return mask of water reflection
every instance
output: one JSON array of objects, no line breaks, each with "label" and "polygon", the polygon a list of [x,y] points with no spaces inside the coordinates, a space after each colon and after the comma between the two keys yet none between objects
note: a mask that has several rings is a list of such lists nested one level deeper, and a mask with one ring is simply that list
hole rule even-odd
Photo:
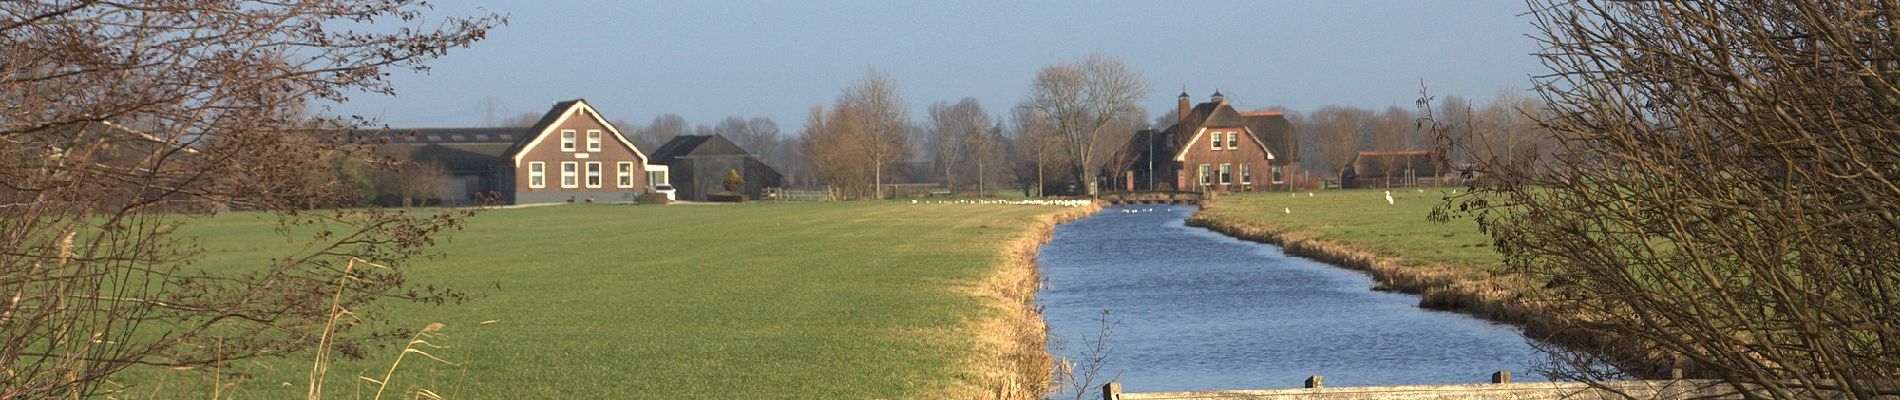
[{"label": "water reflection", "polygon": [[1325,374],[1327,386],[1464,383],[1488,382],[1490,371],[1510,368],[1519,381],[1543,379],[1526,369],[1539,355],[1510,327],[1457,314],[1418,309],[1415,296],[1369,291],[1371,280],[1364,274],[1285,254],[1278,247],[1237,240],[1183,224],[1193,207],[1156,205],[1109,208],[1095,216],[1058,227],[1052,241],[1040,250],[1041,271],[1049,286],[1038,296],[1050,326],[1053,352],[1079,360],[1087,353],[1084,339],[1097,337],[1102,309],[1117,323],[1107,345],[1112,349],[1103,374],[1119,378],[1130,392],[1298,387],[1308,375]]}]

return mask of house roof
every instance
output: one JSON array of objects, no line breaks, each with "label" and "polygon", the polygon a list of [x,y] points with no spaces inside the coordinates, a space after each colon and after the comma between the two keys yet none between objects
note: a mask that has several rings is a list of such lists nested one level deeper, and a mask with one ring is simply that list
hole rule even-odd
[{"label": "house roof", "polygon": [[664,144],[652,154],[654,163],[669,164],[678,159],[686,157],[733,156],[753,157],[755,156],[720,134],[711,135],[684,135],[678,136]]},{"label": "house roof", "polygon": [[1259,139],[1268,146],[1270,151],[1277,157],[1289,162],[1299,162],[1298,142],[1293,126],[1283,113],[1276,111],[1258,112],[1242,113],[1241,116],[1249,130]]},{"label": "house roof", "polygon": [[1135,163],[1146,163],[1149,148],[1158,154],[1175,154],[1188,145],[1201,128],[1227,128],[1246,127],[1255,140],[1265,145],[1277,161],[1298,162],[1297,138],[1292,125],[1281,112],[1275,111],[1240,113],[1225,101],[1198,103],[1177,123],[1160,130],[1145,130],[1137,132],[1128,143]]},{"label": "house roof", "polygon": [[480,127],[389,129],[385,131],[363,131],[388,143],[381,147],[394,151],[407,151],[412,158],[419,161],[436,161],[451,170],[467,170],[483,168],[511,158],[528,145],[551,125],[557,123],[570,109],[585,102],[584,98],[555,103],[536,123],[523,127]]}]

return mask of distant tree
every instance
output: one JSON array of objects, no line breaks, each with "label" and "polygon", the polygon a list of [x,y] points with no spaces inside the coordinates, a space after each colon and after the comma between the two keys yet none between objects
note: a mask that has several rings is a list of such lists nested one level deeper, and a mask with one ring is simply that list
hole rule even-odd
[{"label": "distant tree", "polygon": [[1367,121],[1371,119],[1371,113],[1365,110],[1344,106],[1325,106],[1314,112],[1311,118],[1316,132],[1321,153],[1325,155],[1325,162],[1336,176],[1342,176],[1345,170],[1349,169],[1353,160],[1361,149],[1362,131]]},{"label": "distant tree", "polygon": [[[320,179],[336,157],[362,156],[367,120],[311,114],[311,102],[336,103],[364,94],[394,94],[390,73],[426,69],[426,62],[479,40],[504,21],[494,14],[472,18],[430,18],[426,4],[404,1],[340,0],[295,2],[53,1],[0,1],[0,181],[0,320],[0,398],[92,398],[117,389],[107,381],[135,364],[205,370],[258,357],[311,351],[360,356],[366,342],[399,336],[368,314],[356,314],[325,336],[324,323],[339,310],[365,310],[379,299],[454,301],[457,295],[406,284],[404,260],[421,253],[442,231],[455,229],[467,213],[412,214],[349,208],[312,212],[299,210],[315,204],[339,204],[353,195],[348,181]],[[299,251],[231,260],[243,268],[203,268],[194,264],[204,252],[179,227],[220,209],[240,209],[276,221]],[[388,265],[391,269],[345,268],[353,258]],[[312,384],[310,397],[320,397],[321,385]],[[353,31],[343,27],[392,27]]]},{"label": "distant tree", "polygon": [[1046,187],[1047,169],[1061,159],[1061,140],[1048,117],[1035,107],[1025,104],[1012,108],[1011,130],[1015,147],[1025,168],[1019,168],[1019,182],[1033,184],[1035,197],[1044,197],[1043,187]]},{"label": "distant tree", "polygon": [[537,123],[545,114],[533,113],[525,113],[519,114],[512,118],[502,122],[501,125],[512,127],[529,127]]},{"label": "distant tree", "polygon": [[1118,59],[1099,54],[1094,54],[1078,62],[1058,64],[1044,67],[1032,83],[1028,104],[1053,123],[1053,129],[1063,140],[1064,148],[1069,155],[1073,173],[1083,184],[1087,193],[1092,195],[1097,193],[1096,182],[1092,177],[1096,176],[1097,146],[1106,126],[1140,112],[1139,102],[1147,93],[1147,84],[1140,74]]},{"label": "distant tree", "polygon": [[815,177],[826,186],[835,197],[846,198],[862,198],[870,195],[869,189],[873,177],[866,163],[862,162],[866,157],[867,145],[862,141],[863,136],[850,131],[853,125],[836,122],[849,118],[850,109],[834,109],[827,112],[823,106],[814,106],[809,113],[801,137],[801,149]]},{"label": "distant tree", "polygon": [[1003,135],[1003,124],[999,122],[990,125],[979,134],[967,139],[965,146],[975,168],[974,179],[979,196],[985,195],[990,174],[994,173],[993,165],[998,161],[1001,145],[1007,140]]},{"label": "distant tree", "polygon": [[965,98],[954,105],[940,101],[929,107],[929,128],[938,170],[943,173],[945,187],[954,190],[955,178],[959,171],[955,165],[958,160],[972,158],[968,153],[975,147],[981,147],[991,124],[989,116],[975,98]]},{"label": "distant tree", "polygon": [[680,135],[689,133],[692,129],[690,124],[685,118],[678,115],[669,113],[656,116],[651,123],[640,129],[632,140],[639,147],[645,149],[654,149]]},{"label": "distant tree", "polygon": [[872,68],[861,81],[846,89],[839,97],[835,108],[842,112],[829,123],[844,125],[839,128],[858,136],[857,142],[872,175],[871,192],[873,198],[882,198],[880,187],[884,183],[884,178],[892,173],[898,164],[910,154],[908,108],[899,95],[895,84],[888,76]]},{"label": "distant tree", "polygon": [[[1711,378],[1747,397],[1868,399],[1900,396],[1892,381],[1900,372],[1900,241],[1893,239],[1900,225],[1900,69],[1900,10],[1886,2],[1850,1],[1613,2],[1553,0],[1532,2],[1532,19],[1541,32],[1541,61],[1553,70],[1535,85],[1542,107],[1529,115],[1554,138],[1541,156],[1526,152],[1473,159],[1471,191],[1440,206],[1434,217],[1473,217],[1495,242],[1508,267],[1545,287],[1526,301],[1578,316],[1552,320],[1552,331],[1600,344],[1597,348],[1549,349],[1559,356],[1552,376],[1589,381],[1664,374],[1661,368],[1677,362],[1693,377]],[[1441,140],[1455,146],[1472,146],[1471,141]]]}]

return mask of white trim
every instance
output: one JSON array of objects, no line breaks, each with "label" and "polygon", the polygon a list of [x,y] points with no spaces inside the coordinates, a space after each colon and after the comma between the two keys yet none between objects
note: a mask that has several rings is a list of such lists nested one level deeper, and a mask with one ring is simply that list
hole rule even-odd
[{"label": "white trim", "polygon": [[[559,130],[560,138],[561,152],[576,152],[578,148],[578,133],[576,130],[568,129]],[[571,134],[575,137],[570,137]]]},{"label": "white trim", "polygon": [[515,166],[520,167],[523,157],[542,142],[551,132],[563,124],[569,116],[573,115],[578,110],[584,110],[619,141],[633,151],[642,164],[647,164],[650,158],[628,140],[619,130],[606,120],[585,101],[577,101],[574,106],[562,112],[561,116],[554,122],[545,127],[542,132],[538,132],[531,141],[512,156]]},{"label": "white trim", "polygon": [[[1186,154],[1205,134],[1208,128],[1202,127],[1197,129],[1196,133],[1190,139],[1173,158],[1177,162],[1184,162]],[[1240,128],[1246,135],[1250,139],[1259,146],[1266,155],[1266,159],[1271,160],[1277,159],[1271,151],[1258,137],[1254,135],[1250,128],[1244,126]]]},{"label": "white trim", "polygon": [[566,188],[570,189],[579,187],[579,162],[561,162],[561,188]]},{"label": "white trim", "polygon": [[1211,147],[1210,149],[1215,151],[1222,150],[1225,142],[1223,138],[1225,131],[1216,131],[1212,133],[1214,139],[1210,141]]},{"label": "white trim", "polygon": [[1211,186],[1213,181],[1212,172],[1212,164],[1199,164],[1197,170],[1198,176],[1197,182],[1201,187]]},{"label": "white trim", "polygon": [[601,131],[596,129],[590,129],[585,131],[586,151],[589,152],[598,152],[602,151],[603,146],[600,140],[601,138]]},{"label": "white trim", "polygon": [[1233,171],[1231,163],[1221,163],[1218,167],[1216,176],[1218,180],[1218,184],[1224,186],[1232,184],[1232,175]]},{"label": "white trim", "polygon": [[1281,184],[1285,183],[1285,175],[1283,166],[1277,165],[1270,165],[1270,178],[1273,184]]},{"label": "white trim", "polygon": [[634,180],[633,162],[622,161],[616,163],[616,188],[632,188]]},{"label": "white trim", "polygon": [[[546,171],[545,162],[537,161],[529,162],[528,173],[528,187],[537,189],[541,188],[545,188]],[[535,182],[537,178],[541,179],[539,183]],[[539,172],[535,169],[539,166]]]},{"label": "white trim", "polygon": [[604,167],[602,162],[595,161],[585,162],[584,175],[584,179],[585,187],[590,188],[600,188],[604,186]]},{"label": "white trim", "polygon": [[1241,185],[1251,186],[1253,179],[1253,170],[1251,167],[1252,163],[1241,163]]}]

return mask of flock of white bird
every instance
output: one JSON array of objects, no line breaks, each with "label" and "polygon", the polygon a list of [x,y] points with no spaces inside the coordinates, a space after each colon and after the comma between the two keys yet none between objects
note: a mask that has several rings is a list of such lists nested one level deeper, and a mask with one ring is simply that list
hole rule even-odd
[{"label": "flock of white bird", "polygon": [[911,200],[909,204],[959,204],[982,205],[1028,205],[1074,207],[1082,207],[1091,204],[1092,200],[1082,199],[1062,200],[1040,199],[1012,200],[966,200]]}]

